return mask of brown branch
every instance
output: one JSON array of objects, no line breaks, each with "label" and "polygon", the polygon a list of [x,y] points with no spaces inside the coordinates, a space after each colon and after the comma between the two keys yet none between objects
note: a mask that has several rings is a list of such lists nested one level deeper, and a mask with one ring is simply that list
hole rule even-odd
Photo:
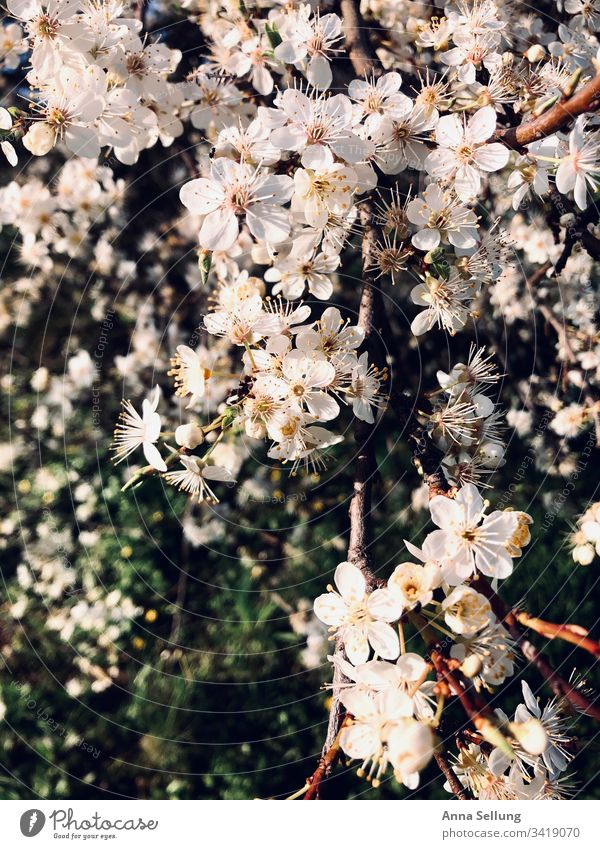
[{"label": "brown branch", "polygon": [[[354,435],[358,450],[356,458],[352,497],[349,509],[350,531],[347,559],[362,571],[369,591],[375,588],[381,583],[372,570],[370,552],[372,537],[371,505],[372,497],[372,483],[376,470],[373,440],[374,425],[356,418],[354,429]],[[381,295],[369,270],[373,250],[377,237],[377,230],[373,222],[373,212],[370,202],[362,205],[360,213],[363,230],[362,246],[363,284],[357,322],[365,331],[365,347],[371,356],[378,351],[377,336],[378,317],[382,310]],[[338,757],[329,760],[329,754],[338,739],[344,713],[339,698],[341,687],[347,680],[338,664],[334,664],[334,672],[332,686],[332,698],[326,738],[318,768],[310,780],[311,786],[305,799],[319,799],[319,784],[329,775]],[[335,656],[344,657],[343,640],[336,638]]]},{"label": "brown branch", "polygon": [[[370,589],[375,588],[379,583],[371,568],[369,548],[372,540],[371,505],[372,482],[376,467],[372,438],[374,425],[356,419],[354,434],[358,450],[355,465],[353,492],[349,510],[350,532],[347,560],[360,568]],[[360,217],[363,228],[362,254],[363,281],[358,318],[358,323],[365,331],[365,347],[371,356],[377,352],[378,329],[382,307],[381,295],[371,271],[373,251],[380,236],[374,221],[374,209],[367,200],[360,208]],[[354,72],[359,76],[369,73],[377,75],[384,71],[368,39],[368,31],[361,16],[359,4],[356,0],[340,0],[340,10],[342,15],[346,47]],[[319,765],[310,780],[310,787],[304,799],[319,799],[320,785],[330,774],[340,753],[334,751],[339,742],[339,736],[343,721],[343,710],[339,698],[340,690],[346,679],[339,666],[334,664],[332,697],[327,734]],[[334,654],[343,657],[343,642],[338,637]]]},{"label": "brown branch", "polygon": [[530,615],[524,611],[517,611],[514,616],[522,626],[535,631],[549,640],[557,638],[573,644],[600,659],[600,642],[589,637],[586,629],[578,625],[566,623],[560,624],[550,622]]},{"label": "brown branch", "polygon": [[482,576],[478,575],[473,581],[474,588],[488,599],[496,616],[500,622],[504,623],[509,632],[520,648],[523,654],[538,670],[557,697],[564,699],[581,713],[600,721],[600,707],[590,700],[567,681],[552,667],[538,648],[527,639],[519,624],[515,611],[510,610]]},{"label": "brown branch", "polygon": [[449,662],[437,647],[430,646],[429,655],[439,678],[447,684],[449,689],[459,700],[464,711],[468,718],[479,731],[483,725],[488,725],[487,717],[491,714],[491,710],[472,685],[467,683],[456,667],[455,662]]},{"label": "brown branch", "polygon": [[600,103],[600,72],[594,78],[570,97],[557,103],[546,112],[536,118],[518,126],[496,131],[495,139],[511,148],[519,150],[531,143],[551,135],[565,128],[579,115],[596,110]]},{"label": "brown branch", "polygon": [[317,768],[311,777],[306,781],[309,785],[308,789],[302,798],[305,800],[318,800],[320,793],[320,786],[323,781],[327,779],[338,760],[341,755],[340,738],[345,719],[341,723],[338,732],[334,741],[328,749],[324,751],[319,761]]},{"label": "brown branch", "polygon": [[355,0],[340,0],[340,11],[342,18],[346,49],[356,76],[379,76],[383,72],[383,68],[369,40],[369,29],[365,24],[360,11],[360,3]]},{"label": "brown branch", "polygon": [[472,800],[473,798],[469,791],[464,787],[456,775],[445,755],[439,752],[435,752],[434,757],[440,770],[445,777],[452,792],[459,800],[466,801]]}]

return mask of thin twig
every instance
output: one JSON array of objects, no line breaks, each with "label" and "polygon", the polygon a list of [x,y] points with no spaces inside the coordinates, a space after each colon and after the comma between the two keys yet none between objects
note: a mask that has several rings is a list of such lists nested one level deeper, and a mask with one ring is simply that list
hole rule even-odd
[{"label": "thin twig", "polygon": [[549,640],[557,638],[573,644],[600,659],[600,641],[591,638],[587,630],[576,624],[564,623],[554,623],[532,616],[524,611],[519,611],[514,613],[518,622],[524,627],[535,631]]},{"label": "thin twig", "polygon": [[526,122],[517,127],[512,127],[497,131],[495,138],[507,146],[518,150],[531,143],[552,135],[557,132],[564,129],[576,118],[580,115],[598,109],[600,98],[600,72],[593,79],[567,99],[557,103],[550,109],[537,118]]}]

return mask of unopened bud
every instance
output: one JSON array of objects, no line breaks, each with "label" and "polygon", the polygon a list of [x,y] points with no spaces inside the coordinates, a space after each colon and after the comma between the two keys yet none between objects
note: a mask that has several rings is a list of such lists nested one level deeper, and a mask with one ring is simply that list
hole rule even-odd
[{"label": "unopened bud", "polygon": [[544,47],[540,44],[531,45],[524,55],[526,59],[531,63],[536,63],[542,61],[544,57],[546,52]]},{"label": "unopened bud", "polygon": [[22,141],[25,148],[34,155],[39,156],[47,154],[54,146],[56,139],[56,134],[50,125],[44,122],[36,121],[30,128],[24,136]]},{"label": "unopened bud", "polygon": [[194,449],[204,441],[204,433],[201,427],[195,423],[191,423],[184,425],[180,425],[175,432],[175,439],[178,445],[184,447],[191,449]]}]

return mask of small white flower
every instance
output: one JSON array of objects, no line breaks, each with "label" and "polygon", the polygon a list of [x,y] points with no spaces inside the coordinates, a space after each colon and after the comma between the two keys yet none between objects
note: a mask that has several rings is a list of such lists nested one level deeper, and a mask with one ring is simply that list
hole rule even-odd
[{"label": "small white flower", "polygon": [[463,586],[458,586],[443,600],[442,607],[446,623],[451,630],[458,634],[472,635],[486,627],[494,618],[489,601],[482,595],[469,587]]},{"label": "small white flower", "polygon": [[418,604],[425,606],[433,599],[433,591],[441,584],[441,572],[439,566],[433,563],[418,564],[407,562],[397,566],[388,581],[388,586],[391,591],[397,594],[402,603],[403,609],[411,609]]},{"label": "small white flower", "polygon": [[560,436],[568,438],[574,438],[580,432],[586,421],[587,416],[587,412],[585,407],[577,403],[573,403],[559,410],[552,420],[551,425],[552,430]]},{"label": "small white flower", "polygon": [[343,640],[347,657],[355,665],[365,662],[368,658],[370,645],[381,658],[393,660],[399,656],[399,640],[396,631],[388,624],[398,619],[401,613],[401,604],[387,589],[378,589],[371,593],[367,592],[365,577],[357,567],[348,561],[338,565],[335,574],[335,583],[340,592],[331,591],[318,597],[314,604],[315,615]]},{"label": "small white flower", "polygon": [[142,406],[142,417],[137,412],[129,401],[123,401],[123,410],[115,429],[113,447],[117,463],[121,462],[139,447],[143,448],[144,455],[149,464],[159,471],[166,471],[167,467],[155,444],[160,436],[161,424],[160,415],[156,412],[160,396],[160,389],[157,385],[150,399],[144,399]]},{"label": "small white flower", "polygon": [[462,249],[468,249],[476,246],[478,235],[477,217],[473,211],[461,205],[459,201],[448,192],[443,191],[438,184],[432,183],[424,191],[422,198],[416,198],[409,202],[406,209],[406,215],[409,221],[421,228],[412,238],[412,244],[420,250],[429,251],[435,248],[443,241]]},{"label": "small white flower", "polygon": [[498,142],[487,144],[487,140],[493,135],[496,125],[496,113],[493,107],[480,108],[468,121],[462,121],[455,115],[444,116],[438,121],[434,136],[439,147],[428,154],[425,164],[428,173],[437,178],[452,181],[457,196],[462,200],[467,201],[476,197],[480,190],[482,172],[493,172],[501,169],[507,164],[509,157],[509,150]]},{"label": "small white flower", "polygon": [[600,137],[598,133],[585,133],[585,116],[579,116],[569,136],[569,154],[561,160],[556,173],[556,186],[559,192],[566,194],[573,189],[576,205],[582,210],[586,209],[588,204],[587,197],[588,185],[594,192],[600,183]]},{"label": "small white flower", "polygon": [[327,421],[334,419],[339,413],[339,407],[336,401],[323,390],[330,385],[335,376],[335,367],[324,359],[312,359],[306,356],[302,351],[293,350],[284,357],[282,364],[282,378],[288,385],[289,398],[302,409],[306,409],[309,414],[318,420]]},{"label": "small white flower", "polygon": [[355,667],[338,655],[327,657],[333,664],[339,667],[346,677],[362,688],[375,692],[381,692],[389,689],[401,691],[411,698],[415,717],[419,719],[427,719],[433,717],[435,701],[433,694],[434,681],[425,679],[428,672],[428,663],[419,655],[410,651],[401,655],[395,663],[379,660],[372,660]]},{"label": "small white flower", "polygon": [[332,153],[351,164],[358,163],[366,157],[370,149],[370,145],[353,132],[353,112],[351,100],[343,94],[338,94],[331,97],[321,96],[311,98],[297,89],[288,88],[277,99],[277,105],[285,117],[286,125],[274,130],[271,136],[271,143],[284,150],[302,151],[301,162],[304,168],[316,169],[327,166],[330,161],[326,151]]},{"label": "small white flower", "polygon": [[205,316],[204,325],[210,334],[227,337],[235,345],[243,346],[255,343],[262,337],[275,335],[281,332],[281,319],[276,315],[263,309],[263,303],[261,295],[249,297],[232,305],[229,309],[218,310]]},{"label": "small white flower", "polygon": [[373,407],[380,407],[383,401],[379,396],[382,382],[378,368],[368,363],[368,353],[364,352],[359,358],[357,364],[353,367],[351,375],[351,383],[347,393],[348,397],[352,402],[353,414],[359,419],[372,424],[374,420]]},{"label": "small white flower", "polygon": [[419,774],[426,766],[433,755],[435,741],[431,728],[427,725],[414,719],[408,719],[397,723],[390,732],[387,739],[389,758],[396,780],[403,784],[410,789],[415,789],[419,783]]},{"label": "small white flower", "polygon": [[212,163],[210,177],[194,179],[183,185],[180,191],[180,200],[191,212],[205,216],[199,234],[199,243],[204,249],[225,251],[232,247],[239,235],[239,217],[243,216],[252,235],[259,241],[274,244],[286,240],[290,229],[289,213],[281,207],[291,198],[294,184],[290,177],[267,174],[221,156]]},{"label": "small white flower", "polygon": [[425,308],[411,321],[411,331],[415,336],[419,336],[436,326],[447,331],[451,335],[455,335],[457,331],[464,327],[469,317],[469,306],[477,292],[473,285],[463,279],[459,273],[453,269],[447,279],[426,274],[425,279],[411,290],[410,296],[414,304]]},{"label": "small white flower", "polygon": [[353,352],[361,345],[365,337],[364,329],[358,325],[351,325],[348,320],[342,319],[340,311],[335,307],[327,307],[313,327],[299,331],[296,341],[297,348],[310,355],[320,352],[329,358]]},{"label": "small white flower", "polygon": [[176,355],[171,360],[172,369],[167,373],[173,377],[176,390],[176,395],[182,397],[191,396],[186,409],[190,408],[205,396],[206,390],[206,380],[210,378],[212,372],[205,361],[198,353],[187,346],[181,345],[176,348]]},{"label": "small white flower", "polygon": [[402,120],[407,113],[412,109],[412,102],[408,96],[400,92],[402,80],[401,75],[396,72],[388,72],[377,79],[367,80],[354,79],[350,82],[348,88],[348,96],[359,105],[364,116],[371,115],[387,116],[395,120]]},{"label": "small white flower", "polygon": [[204,501],[218,503],[218,499],[207,481],[217,481],[232,483],[234,479],[230,472],[224,467],[205,463],[198,457],[182,455],[179,459],[185,470],[168,472],[164,474],[164,479],[169,483],[190,494],[192,498],[199,502]]},{"label": "small white flower", "polygon": [[453,499],[443,495],[436,495],[430,502],[431,518],[440,529],[432,532],[427,538],[428,550],[434,559],[441,561],[445,577],[466,579],[476,570],[490,577],[504,578],[511,574],[513,567],[509,547],[514,536],[519,527],[519,515],[515,512],[497,510],[485,516],[485,503],[474,484],[465,484]]},{"label": "small white flower", "polygon": [[311,164],[308,150],[303,158],[306,162],[305,167],[297,169],[294,174],[294,194],[291,205],[292,211],[304,218],[309,226],[318,229],[323,229],[328,222],[331,216],[343,216],[347,214],[352,204],[353,192],[358,181],[355,170],[338,162],[334,162],[333,154],[329,148],[320,149],[320,146],[315,146],[315,151],[318,147],[318,162]]},{"label": "small white flower", "polygon": [[282,293],[287,300],[295,299],[301,296],[307,287],[310,293],[321,300],[326,300],[331,297],[333,290],[331,275],[338,267],[340,263],[340,256],[321,253],[313,255],[302,252],[297,255],[293,249],[288,256],[278,260],[274,266],[266,271],[265,280],[276,283],[273,287],[273,294]]},{"label": "small white flower", "polygon": [[387,744],[389,736],[395,727],[412,721],[412,704],[410,698],[399,690],[388,690],[372,695],[357,688],[353,688],[341,694],[340,701],[353,717],[351,724],[343,728],[340,735],[340,746],[351,759],[358,759],[363,762],[358,776],[366,775],[373,780],[373,786],[377,786],[390,761]]},{"label": "small white flower", "polygon": [[294,65],[303,72],[311,85],[322,90],[329,88],[332,82],[331,59],[338,50],[335,46],[343,37],[341,18],[336,14],[328,14],[321,16],[317,8],[312,19],[310,4],[305,4],[294,10],[290,9],[286,15],[276,19],[279,26],[279,31],[282,41],[275,49],[274,54],[279,61]]},{"label": "small white flower", "polygon": [[436,109],[431,110],[420,104],[414,104],[409,100],[405,107],[404,115],[393,118],[387,116],[371,115],[365,120],[365,130],[376,148],[374,159],[385,174],[397,174],[409,167],[420,171],[424,170],[428,149],[426,142],[439,119]]}]

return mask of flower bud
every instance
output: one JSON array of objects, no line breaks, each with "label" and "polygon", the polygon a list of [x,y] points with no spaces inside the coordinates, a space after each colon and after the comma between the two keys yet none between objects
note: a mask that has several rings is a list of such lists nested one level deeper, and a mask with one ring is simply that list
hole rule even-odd
[{"label": "flower bud", "polygon": [[589,565],[595,557],[595,550],[593,546],[589,544],[585,544],[583,545],[579,545],[574,548],[572,554],[573,560],[581,565]]},{"label": "flower bud", "polygon": [[183,446],[187,448],[194,449],[204,441],[204,434],[202,428],[195,423],[191,423],[184,425],[180,425],[175,432],[175,439],[178,445]]},{"label": "flower bud", "polygon": [[545,55],[545,48],[540,44],[536,44],[529,47],[525,54],[525,58],[531,63],[536,63],[542,61]]},{"label": "flower bud", "polygon": [[46,154],[53,148],[56,138],[54,130],[47,123],[36,121],[30,128],[24,136],[22,140],[24,147],[36,156],[42,156]]},{"label": "flower bud", "polygon": [[482,444],[479,449],[480,458],[484,461],[486,467],[493,469],[497,468],[504,464],[504,456],[505,450],[503,445],[497,442],[487,441]]}]

